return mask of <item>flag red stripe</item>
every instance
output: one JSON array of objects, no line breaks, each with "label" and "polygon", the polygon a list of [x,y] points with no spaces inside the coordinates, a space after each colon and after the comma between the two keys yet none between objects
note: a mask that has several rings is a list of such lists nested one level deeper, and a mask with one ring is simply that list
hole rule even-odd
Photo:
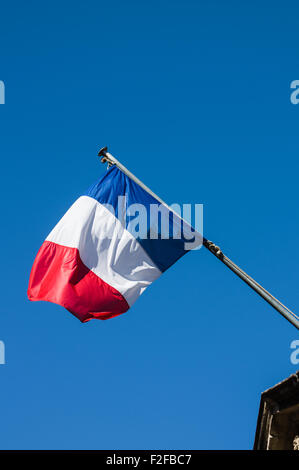
[{"label": "flag red stripe", "polygon": [[41,300],[48,301],[61,305],[67,309],[83,322],[88,321],[93,318],[102,319],[108,319],[123,313],[129,309],[129,305],[122,295],[114,288],[105,282],[82,263],[78,249],[63,246],[46,240],[41,247],[37,255],[32,268],[29,282],[28,295],[29,299],[33,301]]}]

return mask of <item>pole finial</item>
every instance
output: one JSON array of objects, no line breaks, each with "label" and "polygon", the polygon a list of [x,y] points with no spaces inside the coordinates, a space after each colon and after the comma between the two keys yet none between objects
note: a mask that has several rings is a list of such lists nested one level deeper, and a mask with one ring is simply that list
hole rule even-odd
[{"label": "pole finial", "polygon": [[105,147],[101,148],[98,154],[101,158],[101,162],[103,163],[107,163],[108,164],[108,168],[113,165],[115,164],[114,160],[111,155],[107,152],[108,148],[106,145]]},{"label": "pole finial", "polygon": [[106,152],[107,152],[108,148],[107,146],[103,147],[102,147],[99,152],[98,155],[99,156],[105,156]]},{"label": "pole finial", "polygon": [[104,164],[106,160],[103,159],[107,156],[106,155],[108,148],[106,145],[105,147],[103,147],[99,150],[98,155],[99,156],[103,158],[101,160]]}]

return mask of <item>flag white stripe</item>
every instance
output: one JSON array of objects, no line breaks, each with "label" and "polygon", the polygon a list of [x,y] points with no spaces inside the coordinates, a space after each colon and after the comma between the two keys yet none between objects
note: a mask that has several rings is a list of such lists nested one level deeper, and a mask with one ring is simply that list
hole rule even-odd
[{"label": "flag white stripe", "polygon": [[157,267],[132,234],[127,231],[116,217],[103,205],[90,196],[80,196],[60,220],[48,236],[46,240],[65,246],[78,249],[83,263],[100,278],[120,292],[131,306],[148,286],[163,273]]}]

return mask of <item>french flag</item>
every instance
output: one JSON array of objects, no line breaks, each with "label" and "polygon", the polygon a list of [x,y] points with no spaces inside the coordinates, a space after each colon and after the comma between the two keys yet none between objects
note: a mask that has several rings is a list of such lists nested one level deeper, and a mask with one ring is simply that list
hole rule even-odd
[{"label": "french flag", "polygon": [[[92,319],[108,319],[124,313],[129,309],[148,286],[188,251],[185,246],[186,238],[177,235],[183,233],[187,224],[167,206],[162,204],[144,189],[114,165],[106,173],[102,178],[89,188],[87,192],[79,197],[49,234],[39,250],[31,271],[28,292],[28,298],[33,301],[49,301],[63,306],[81,321],[86,322]],[[144,208],[143,223],[136,224],[136,214],[140,208]],[[151,220],[154,206],[159,207],[159,219]],[[194,231],[193,237],[197,238],[197,245],[201,244],[202,236]],[[163,231],[163,224],[168,221],[167,237]]]}]

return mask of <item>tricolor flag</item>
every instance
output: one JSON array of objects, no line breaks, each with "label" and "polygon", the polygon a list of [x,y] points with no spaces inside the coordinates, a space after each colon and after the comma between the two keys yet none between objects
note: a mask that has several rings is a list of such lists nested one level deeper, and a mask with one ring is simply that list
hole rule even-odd
[{"label": "tricolor flag", "polygon": [[88,191],[78,198],[50,233],[40,248],[33,265],[29,281],[28,296],[31,301],[43,300],[56,303],[64,307],[84,323],[92,318],[107,319],[126,312],[150,284],[188,251],[186,241],[192,240],[193,248],[202,244],[202,236],[191,228],[188,224],[168,207],[160,202],[118,168],[113,165],[100,180],[90,187]]}]

